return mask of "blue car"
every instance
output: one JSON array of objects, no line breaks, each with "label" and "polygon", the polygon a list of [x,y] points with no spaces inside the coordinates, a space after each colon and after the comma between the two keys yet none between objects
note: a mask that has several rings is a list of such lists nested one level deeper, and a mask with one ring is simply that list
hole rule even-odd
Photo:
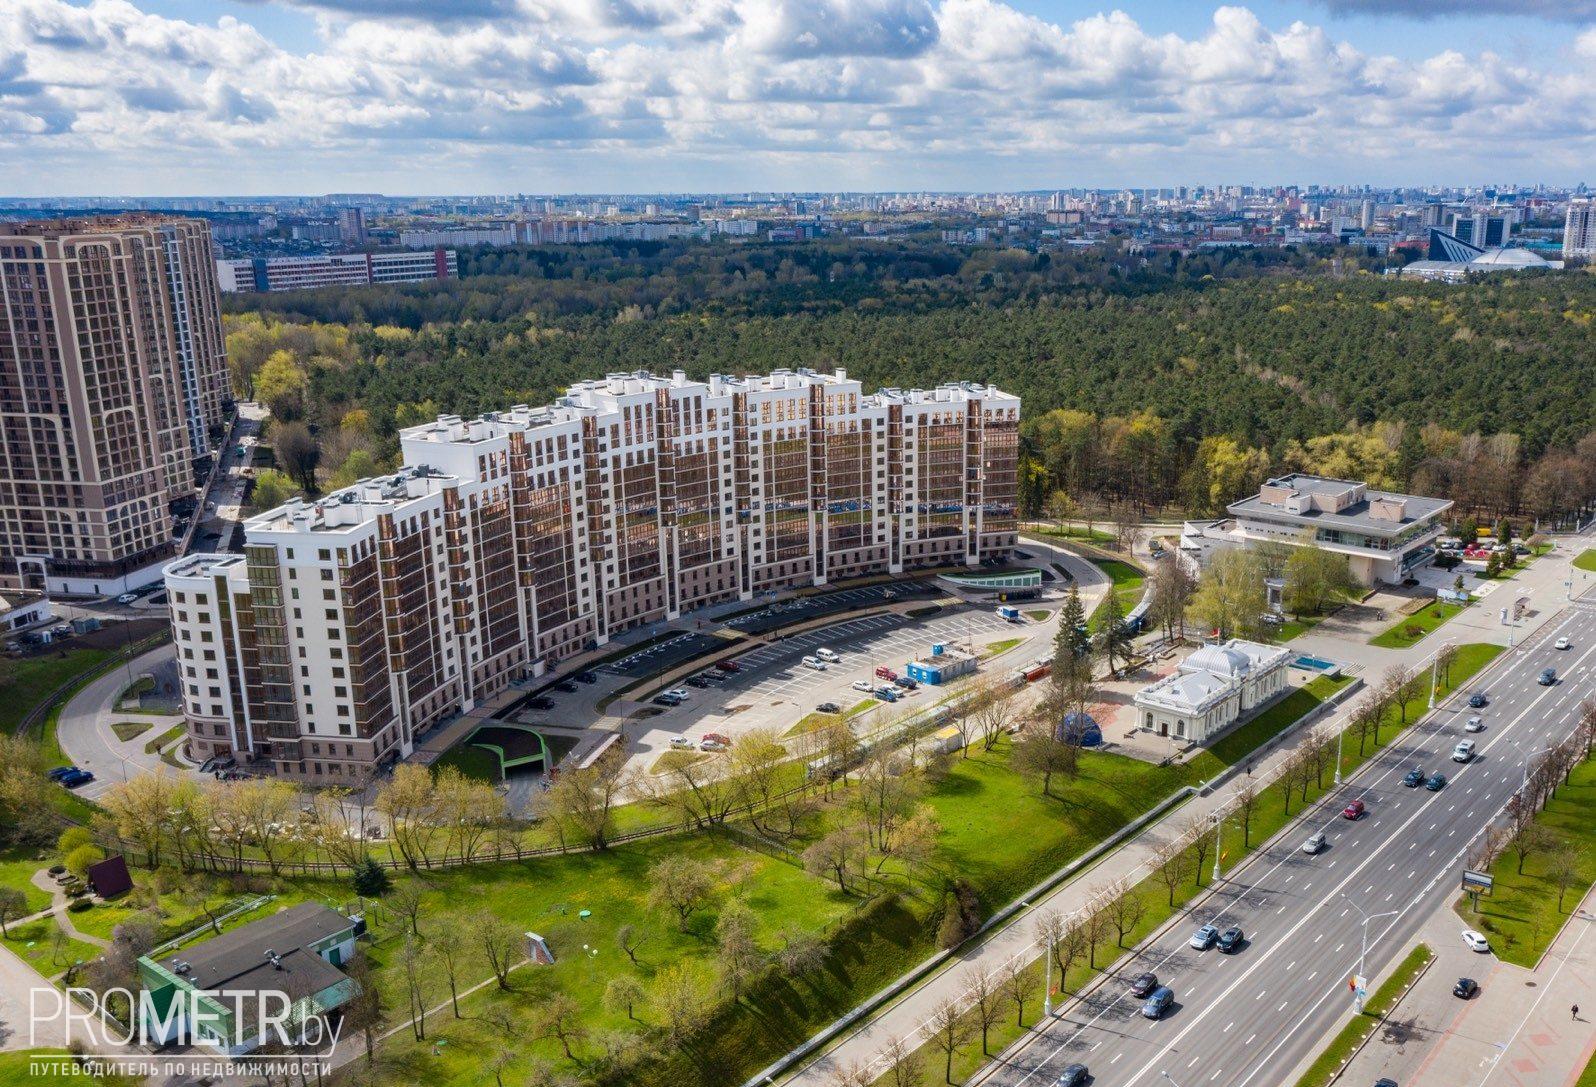
[{"label": "blue car", "polygon": [[1424,782],[1427,776],[1425,771],[1421,768],[1415,767],[1408,772],[1403,779],[1402,783],[1406,787],[1413,788],[1418,786]]},{"label": "blue car", "polygon": [[1141,1010],[1141,1014],[1146,1018],[1155,1020],[1160,1019],[1173,1002],[1174,993],[1169,986],[1159,986],[1148,998]]},{"label": "blue car", "polygon": [[74,789],[94,781],[96,776],[91,772],[74,768],[72,772],[60,778],[60,784],[69,789]]},{"label": "blue car", "polygon": [[1484,708],[1488,703],[1487,697],[1483,691],[1475,691],[1469,697],[1468,702],[1469,708]]},{"label": "blue car", "polygon": [[59,782],[68,775],[81,772],[76,766],[59,766],[52,769],[47,773],[50,780]]},{"label": "blue car", "polygon": [[1556,684],[1556,670],[1550,667],[1543,670],[1539,675],[1537,682],[1541,685],[1546,686],[1550,686]]}]

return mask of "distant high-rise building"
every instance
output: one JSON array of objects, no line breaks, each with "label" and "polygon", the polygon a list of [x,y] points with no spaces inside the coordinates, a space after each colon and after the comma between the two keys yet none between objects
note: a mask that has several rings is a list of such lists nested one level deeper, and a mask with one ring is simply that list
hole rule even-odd
[{"label": "distant high-rise building", "polygon": [[0,424],[0,586],[100,595],[153,581],[176,552],[173,504],[193,499],[211,452],[211,430],[221,423],[227,376],[211,235],[205,222],[173,218],[127,217],[0,224]]},{"label": "distant high-rise building", "polygon": [[1366,232],[1372,229],[1374,222],[1375,209],[1373,201],[1368,200],[1364,200],[1361,205],[1360,214],[1360,228]]},{"label": "distant high-rise building", "polygon": [[361,246],[365,244],[368,238],[363,208],[353,207],[339,210],[338,228],[341,241],[348,245]]},{"label": "distant high-rise building", "polygon": [[1571,201],[1568,209],[1562,248],[1564,258],[1596,258],[1596,200],[1586,198]]},{"label": "distant high-rise building", "polygon": [[1456,212],[1451,216],[1452,229],[1448,232],[1460,240],[1481,249],[1506,246],[1511,239],[1511,230],[1514,220],[1513,209],[1504,209],[1498,212]]}]

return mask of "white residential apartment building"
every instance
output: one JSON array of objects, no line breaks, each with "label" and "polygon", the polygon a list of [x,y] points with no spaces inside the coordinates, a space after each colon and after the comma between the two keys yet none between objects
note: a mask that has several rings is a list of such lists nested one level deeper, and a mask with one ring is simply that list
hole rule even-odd
[{"label": "white residential apartment building", "polygon": [[919,567],[969,565],[1007,556],[1016,544],[1018,398],[974,383],[867,394],[845,375],[800,371],[750,377],[622,374],[573,386],[554,406],[520,406],[467,421],[450,415],[400,433],[404,470],[310,502],[296,501],[245,522],[246,556],[193,556],[168,566],[167,580],[193,754],[199,760],[231,754],[310,781],[337,781],[409,753],[419,735],[505,689],[633,626],[765,591]]},{"label": "white residential apartment building", "polygon": [[1586,258],[1596,258],[1596,199],[1584,198],[1570,201],[1567,213],[1562,246],[1562,253],[1565,259]]}]

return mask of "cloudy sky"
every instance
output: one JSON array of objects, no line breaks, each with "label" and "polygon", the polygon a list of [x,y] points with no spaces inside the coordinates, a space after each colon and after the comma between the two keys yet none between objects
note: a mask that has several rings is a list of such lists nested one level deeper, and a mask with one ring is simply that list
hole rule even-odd
[{"label": "cloudy sky", "polygon": [[1223,7],[1201,0],[1125,0],[1118,8],[1073,0],[0,0],[0,194],[621,192],[775,189],[1003,189],[1214,182],[1596,182],[1596,0],[1258,0]]}]

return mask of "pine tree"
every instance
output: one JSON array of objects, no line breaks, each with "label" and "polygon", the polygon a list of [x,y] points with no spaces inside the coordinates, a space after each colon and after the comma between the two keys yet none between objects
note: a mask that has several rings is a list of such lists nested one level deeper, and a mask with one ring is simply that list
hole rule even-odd
[{"label": "pine tree", "polygon": [[386,869],[374,861],[370,856],[366,856],[355,867],[353,878],[353,886],[356,893],[362,897],[377,898],[387,893],[391,886],[391,880]]},{"label": "pine tree", "polygon": [[1111,674],[1117,675],[1116,661],[1123,659],[1128,662],[1131,636],[1126,627],[1124,611],[1117,593],[1111,589],[1099,612],[1100,622],[1098,642],[1102,656]]}]

